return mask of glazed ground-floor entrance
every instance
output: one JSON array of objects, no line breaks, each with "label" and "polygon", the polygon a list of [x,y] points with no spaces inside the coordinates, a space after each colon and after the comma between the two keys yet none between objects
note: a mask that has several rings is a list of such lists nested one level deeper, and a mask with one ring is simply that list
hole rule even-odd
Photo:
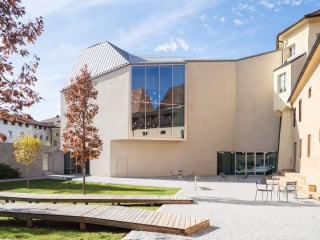
[{"label": "glazed ground-floor entrance", "polygon": [[[82,174],[82,170],[80,166],[77,164],[75,163],[77,162],[76,158],[73,158],[71,157],[69,152],[66,154],[64,154],[64,174],[71,174],[69,175],[78,174]],[[86,174],[90,174],[90,161],[86,161]]]},{"label": "glazed ground-floor entrance", "polygon": [[218,151],[217,154],[217,175],[221,172],[227,174],[240,174],[261,175],[266,175],[274,173],[277,171],[277,152],[273,151],[267,152],[240,152]]}]

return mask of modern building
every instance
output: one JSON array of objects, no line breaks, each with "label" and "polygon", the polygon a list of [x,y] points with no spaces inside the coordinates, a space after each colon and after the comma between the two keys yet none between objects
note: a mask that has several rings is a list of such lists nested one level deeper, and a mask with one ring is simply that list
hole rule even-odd
[{"label": "modern building", "polygon": [[[103,151],[99,159],[90,161],[90,174],[100,176],[130,177],[145,176],[167,176],[183,170],[184,175],[215,175],[221,172],[234,175],[237,171],[246,171],[252,174],[263,174],[284,169],[294,169],[303,172],[304,158],[298,158],[293,149],[301,145],[297,138],[297,129],[303,125],[292,127],[292,113],[296,107],[297,95],[304,94],[303,86],[305,81],[316,83],[316,78],[309,79],[311,70],[319,68],[319,61],[316,54],[317,38],[320,32],[320,10],[306,15],[299,21],[278,34],[276,41],[276,50],[236,60],[220,60],[143,56],[133,55],[108,42],[98,44],[83,50],[71,74],[70,79],[76,77],[83,66],[87,64],[92,78],[99,93],[97,101],[99,112],[95,119],[103,144]],[[309,133],[311,142],[310,159],[316,146],[316,135],[310,132],[302,137],[302,144],[307,145]],[[312,100],[317,103],[317,86],[312,87]],[[61,108],[63,117],[66,108],[62,93]],[[65,127],[66,119],[61,117],[61,128]],[[314,118],[306,113],[305,118],[312,122]],[[313,129],[319,135],[319,124]],[[302,108],[306,112],[307,102]]]}]

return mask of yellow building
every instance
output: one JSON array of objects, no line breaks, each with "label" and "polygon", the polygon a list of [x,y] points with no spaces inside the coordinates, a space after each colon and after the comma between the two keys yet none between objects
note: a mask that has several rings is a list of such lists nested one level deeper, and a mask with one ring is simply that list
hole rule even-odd
[{"label": "yellow building", "polygon": [[[295,104],[287,101],[309,57],[320,30],[320,11],[308,15],[278,35],[276,49],[273,51],[237,60],[218,60],[140,56],[130,54],[108,42],[98,44],[83,50],[71,74],[71,78],[78,75],[80,68],[87,64],[98,92],[99,112],[95,119],[103,144],[103,151],[99,159],[90,161],[90,174],[100,176],[132,177],[143,176],[167,176],[182,169],[184,175],[215,175],[221,172],[232,174],[242,171],[257,175],[273,173],[282,169],[289,169],[302,165],[293,159],[293,146],[295,134],[292,130],[292,112]],[[62,95],[62,116],[64,116],[66,106]],[[66,118],[61,118],[61,130],[66,125]],[[316,86],[312,93],[316,95]]]},{"label": "yellow building", "polygon": [[316,106],[319,100],[317,93],[318,92],[315,73],[319,70],[319,55],[317,55],[320,32],[320,11],[318,10],[305,16],[297,22],[282,32],[277,35],[277,48],[282,51],[283,64],[274,71],[274,109],[281,117],[281,123],[279,145],[279,156],[278,169],[292,169],[300,173],[307,178],[308,182],[316,184],[318,189],[320,189],[320,169],[319,154],[316,148],[319,148],[320,134],[319,115]]}]

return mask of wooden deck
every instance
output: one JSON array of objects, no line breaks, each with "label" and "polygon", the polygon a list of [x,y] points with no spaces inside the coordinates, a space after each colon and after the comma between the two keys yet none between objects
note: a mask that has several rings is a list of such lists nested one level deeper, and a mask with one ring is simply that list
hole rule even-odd
[{"label": "wooden deck", "polygon": [[205,228],[209,226],[209,219],[202,219],[198,217],[188,217],[175,214],[140,209],[128,207],[116,206],[86,205],[60,204],[58,205],[41,203],[43,204],[29,203],[2,203],[0,206],[0,216],[15,217],[27,219],[27,223],[28,227],[32,227],[32,219],[37,219],[59,221],[79,222],[81,230],[85,230],[87,224],[93,224],[138,230],[168,233],[182,235],[188,235]]},{"label": "wooden deck", "polygon": [[133,203],[152,204],[150,205],[159,204],[189,204],[194,202],[190,197],[175,195],[166,196],[144,195],[108,195],[102,194],[98,195],[86,194],[87,195],[79,194],[42,194],[24,193],[4,192],[0,192],[0,199],[4,200],[7,202],[12,201],[10,202],[21,201],[26,201],[30,203],[48,202],[55,203],[62,202],[83,203],[87,204],[90,203],[110,203],[114,204],[127,203]]}]

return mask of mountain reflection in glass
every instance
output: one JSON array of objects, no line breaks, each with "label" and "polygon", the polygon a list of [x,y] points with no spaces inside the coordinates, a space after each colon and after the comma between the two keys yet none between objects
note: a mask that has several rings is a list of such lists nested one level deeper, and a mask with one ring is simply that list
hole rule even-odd
[{"label": "mountain reflection in glass", "polygon": [[131,96],[132,106],[132,137],[141,138],[182,139],[185,137],[184,114],[184,109],[185,99],[184,95],[185,91],[185,65],[144,65],[142,66],[132,66],[132,92]]}]

